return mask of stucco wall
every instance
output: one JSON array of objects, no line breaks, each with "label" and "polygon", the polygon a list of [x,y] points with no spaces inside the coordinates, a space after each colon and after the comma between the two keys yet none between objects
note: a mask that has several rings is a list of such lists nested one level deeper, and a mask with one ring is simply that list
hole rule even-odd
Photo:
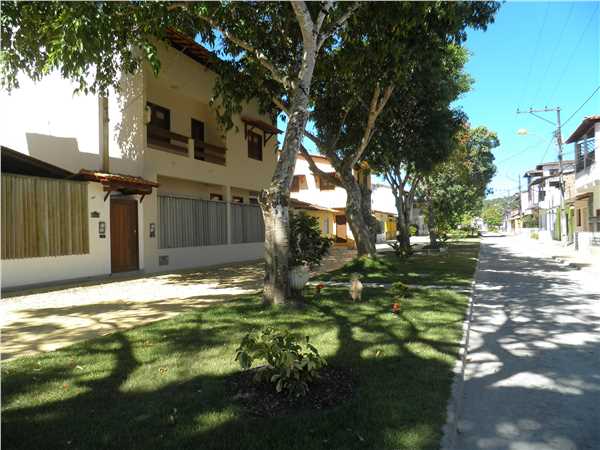
[{"label": "stucco wall", "polygon": [[225,245],[216,245],[212,246],[163,249],[158,250],[159,256],[168,256],[169,260],[169,264],[165,266],[158,266],[158,256],[150,271],[164,271],[215,265],[228,263],[262,259],[264,254],[264,243],[259,242],[257,243],[252,243]]},{"label": "stucco wall", "polygon": [[[104,193],[100,184],[96,183],[88,183],[88,206],[89,234],[89,254],[34,258],[1,260],[1,272],[2,288],[7,288],[63,280],[110,274],[110,234],[109,201],[104,202]],[[104,221],[106,225],[106,238],[99,238],[99,221]],[[90,218],[91,212],[99,212],[100,218]]]}]

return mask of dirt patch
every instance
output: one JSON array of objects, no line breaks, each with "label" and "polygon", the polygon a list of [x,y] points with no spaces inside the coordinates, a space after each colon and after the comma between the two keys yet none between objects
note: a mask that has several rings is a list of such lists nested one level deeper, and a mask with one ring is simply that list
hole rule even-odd
[{"label": "dirt patch", "polygon": [[255,372],[251,370],[238,373],[231,380],[229,387],[230,394],[235,402],[241,403],[246,411],[253,416],[269,417],[293,414],[303,410],[320,410],[334,407],[350,399],[353,394],[355,377],[350,369],[327,366],[321,370],[319,378],[310,384],[310,389],[304,397],[296,398],[290,397],[284,393],[276,393],[274,384],[265,382],[259,383],[253,380]]}]

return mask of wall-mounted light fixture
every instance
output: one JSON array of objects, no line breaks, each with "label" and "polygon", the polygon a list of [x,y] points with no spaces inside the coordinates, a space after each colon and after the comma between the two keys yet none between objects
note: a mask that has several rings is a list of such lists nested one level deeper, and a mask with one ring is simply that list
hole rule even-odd
[{"label": "wall-mounted light fixture", "polygon": [[104,221],[99,221],[98,226],[99,237],[101,238],[105,238],[106,236],[106,222]]},{"label": "wall-mounted light fixture", "polygon": [[149,226],[149,236],[150,238],[154,238],[156,235],[156,227],[155,223],[150,223]]}]

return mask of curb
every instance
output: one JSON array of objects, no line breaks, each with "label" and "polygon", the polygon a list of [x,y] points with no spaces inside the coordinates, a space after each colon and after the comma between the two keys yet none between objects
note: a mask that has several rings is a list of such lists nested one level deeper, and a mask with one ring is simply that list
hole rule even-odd
[{"label": "curb", "polygon": [[466,316],[463,325],[463,334],[460,345],[460,352],[453,369],[454,377],[451,389],[451,393],[447,408],[447,417],[446,422],[442,430],[443,434],[440,446],[440,450],[454,450],[458,431],[458,423],[462,410],[464,387],[464,377],[466,365],[466,360],[468,352],[471,325],[473,313],[473,308],[475,300],[475,287],[477,275],[479,271],[482,250],[480,248],[480,253],[474,274],[474,278],[471,284],[471,292]]}]

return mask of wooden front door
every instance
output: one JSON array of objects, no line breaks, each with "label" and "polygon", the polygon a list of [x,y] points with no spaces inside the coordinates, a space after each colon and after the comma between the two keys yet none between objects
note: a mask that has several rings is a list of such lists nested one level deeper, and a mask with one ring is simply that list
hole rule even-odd
[{"label": "wooden front door", "polygon": [[336,241],[339,242],[346,242],[347,240],[347,220],[345,215],[340,215],[336,216]]},{"label": "wooden front door", "polygon": [[110,210],[111,263],[111,270],[113,273],[137,270],[139,268],[138,263],[138,224],[137,201],[133,199],[111,199]]}]

